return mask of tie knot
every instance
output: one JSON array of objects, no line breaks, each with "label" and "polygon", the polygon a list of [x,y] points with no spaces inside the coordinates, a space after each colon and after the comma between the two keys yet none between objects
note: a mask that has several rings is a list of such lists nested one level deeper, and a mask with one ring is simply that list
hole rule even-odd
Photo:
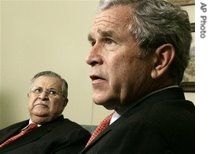
[{"label": "tie knot", "polygon": [[106,128],[109,124],[113,114],[111,114],[107,116],[100,124],[101,127],[105,127]]},{"label": "tie knot", "polygon": [[26,132],[29,132],[33,129],[38,127],[37,124],[33,123],[32,123],[30,124],[29,124],[27,128],[24,130],[22,131]]},{"label": "tie knot", "polygon": [[113,114],[112,112],[111,114],[106,117],[97,127],[92,134],[87,144],[85,145],[88,146],[101,132],[105,129],[107,128],[105,127],[108,127]]}]

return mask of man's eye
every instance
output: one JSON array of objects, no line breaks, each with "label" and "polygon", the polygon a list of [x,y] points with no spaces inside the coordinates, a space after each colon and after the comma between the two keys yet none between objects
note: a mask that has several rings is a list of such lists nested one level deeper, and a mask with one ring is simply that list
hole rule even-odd
[{"label": "man's eye", "polygon": [[113,51],[117,50],[117,49],[119,45],[117,42],[110,38],[104,38],[103,40],[105,49],[109,51]]},{"label": "man's eye", "polygon": [[38,88],[34,89],[34,92],[37,93],[41,93],[42,91],[42,89],[41,88]]},{"label": "man's eye", "polygon": [[105,38],[104,40],[107,44],[111,44],[115,42],[113,40],[109,38]]},{"label": "man's eye", "polygon": [[95,45],[95,41],[90,41],[91,46],[94,46]]},{"label": "man's eye", "polygon": [[56,95],[58,93],[56,91],[52,90],[50,90],[49,93],[51,95]]}]

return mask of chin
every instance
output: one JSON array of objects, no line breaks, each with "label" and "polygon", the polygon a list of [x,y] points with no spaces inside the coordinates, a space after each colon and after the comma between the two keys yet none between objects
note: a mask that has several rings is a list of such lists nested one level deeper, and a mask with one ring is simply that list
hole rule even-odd
[{"label": "chin", "polygon": [[48,117],[44,117],[34,116],[35,115],[31,116],[32,121],[38,124],[40,124],[50,121]]},{"label": "chin", "polygon": [[108,110],[114,110],[115,108],[116,107],[112,104],[104,104],[103,106]]},{"label": "chin", "polygon": [[31,116],[37,119],[44,119],[48,117],[49,117],[49,113],[45,111],[38,110],[34,110],[31,112]]},{"label": "chin", "polygon": [[113,110],[115,108],[115,104],[111,101],[99,99],[93,99],[93,100],[96,105],[100,105],[105,107],[105,108],[109,110]]}]

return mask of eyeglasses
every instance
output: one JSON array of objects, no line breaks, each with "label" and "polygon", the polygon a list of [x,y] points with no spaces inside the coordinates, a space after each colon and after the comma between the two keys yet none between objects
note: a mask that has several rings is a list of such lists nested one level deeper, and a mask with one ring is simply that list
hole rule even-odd
[{"label": "eyeglasses", "polygon": [[58,96],[63,96],[62,92],[55,90],[57,89],[52,89],[54,88],[44,90],[42,87],[39,87],[31,89],[31,93],[37,96],[41,95],[44,91],[45,95],[49,96],[47,97],[53,97],[51,98]]}]

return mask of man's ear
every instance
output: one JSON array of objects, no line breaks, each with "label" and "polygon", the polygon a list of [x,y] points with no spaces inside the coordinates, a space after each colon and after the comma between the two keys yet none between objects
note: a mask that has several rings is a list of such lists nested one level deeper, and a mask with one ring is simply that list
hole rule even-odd
[{"label": "man's ear", "polygon": [[169,66],[173,60],[175,56],[175,49],[173,45],[171,44],[164,44],[160,46],[156,49],[154,57],[154,65],[151,73],[151,77],[154,79],[155,79],[159,77],[164,74],[167,70]]}]

